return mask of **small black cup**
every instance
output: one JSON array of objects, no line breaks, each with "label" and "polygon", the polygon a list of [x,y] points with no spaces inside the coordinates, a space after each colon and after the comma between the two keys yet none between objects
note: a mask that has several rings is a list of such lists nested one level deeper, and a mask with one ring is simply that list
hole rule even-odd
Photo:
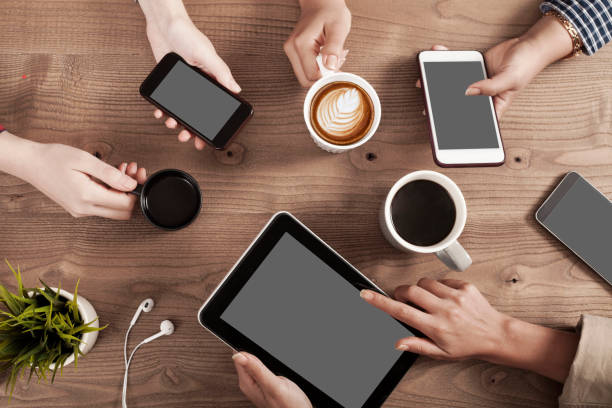
[{"label": "small black cup", "polygon": [[190,175],[183,171],[175,169],[165,169],[152,174],[143,185],[139,185],[132,193],[139,196],[142,212],[149,222],[158,227],[165,230],[176,230],[184,228],[191,224],[199,214],[202,202],[202,195],[197,181]]}]

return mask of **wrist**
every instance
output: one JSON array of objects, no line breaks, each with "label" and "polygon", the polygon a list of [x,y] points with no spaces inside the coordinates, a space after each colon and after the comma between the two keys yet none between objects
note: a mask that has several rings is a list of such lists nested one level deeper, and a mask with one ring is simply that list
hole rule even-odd
[{"label": "wrist", "polygon": [[190,19],[182,1],[183,0],[166,0],[162,1],[154,0],[139,0],[139,4],[142,10],[148,25],[154,25],[159,29],[165,32],[171,25],[175,21],[183,19]]},{"label": "wrist", "polygon": [[579,339],[577,333],[558,330],[536,325],[507,316],[503,324],[503,341],[495,352],[485,360],[494,363],[529,370],[563,383],[569,372],[578,344]]},{"label": "wrist", "polygon": [[532,45],[537,51],[537,60],[543,68],[571,54],[573,50],[573,44],[572,39],[563,25],[555,16],[543,16],[540,20],[525,33],[520,39]]},{"label": "wrist", "polygon": [[473,357],[497,364],[503,364],[503,361],[507,359],[508,350],[512,350],[511,339],[509,333],[515,332],[516,319],[500,312],[495,311],[496,313],[496,319],[491,319],[488,331],[490,337],[484,341],[480,341],[480,343],[483,347],[482,353]]},{"label": "wrist", "polygon": [[345,0],[299,0],[299,3],[302,9],[318,9],[326,7],[335,7],[339,6],[346,7]]},{"label": "wrist", "polygon": [[41,160],[37,156],[36,152],[41,144],[25,139],[16,136],[5,130],[0,136],[0,170],[29,182],[30,182],[30,176],[28,171],[36,160]]},{"label": "wrist", "polygon": [[516,367],[520,351],[524,347],[525,333],[529,331],[526,326],[528,323],[506,315],[505,314],[501,324],[501,341],[490,356],[485,360],[494,363]]}]

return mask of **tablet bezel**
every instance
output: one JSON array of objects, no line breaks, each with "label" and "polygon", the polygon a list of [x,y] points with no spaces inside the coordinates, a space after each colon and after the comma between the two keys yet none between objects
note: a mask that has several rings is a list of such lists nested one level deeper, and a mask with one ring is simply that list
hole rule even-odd
[{"label": "tablet bezel", "polygon": [[[223,313],[285,233],[288,233],[317,256],[357,289],[370,289],[386,295],[385,293],[288,212],[278,212],[272,218],[199,310],[198,317],[199,323],[233,349],[248,352],[255,355],[276,374],[287,377],[296,383],[307,395],[314,406],[338,407],[343,408],[340,404],[326,394],[220,318]],[[393,390],[416,359],[416,354],[404,352],[384,377],[361,408],[379,407]],[[416,335],[422,336],[418,331],[398,321],[402,325]]]}]

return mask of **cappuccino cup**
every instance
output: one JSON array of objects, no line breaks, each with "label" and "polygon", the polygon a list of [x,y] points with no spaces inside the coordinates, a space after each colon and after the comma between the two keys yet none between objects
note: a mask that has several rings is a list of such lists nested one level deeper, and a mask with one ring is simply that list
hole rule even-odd
[{"label": "cappuccino cup", "polygon": [[472,261],[469,255],[457,240],[462,232],[466,223],[467,213],[465,200],[459,188],[451,179],[444,175],[433,171],[416,171],[405,176],[398,180],[390,190],[381,208],[379,216],[380,226],[384,236],[395,247],[405,252],[430,253],[435,253],[444,264],[454,270],[463,271],[471,265]]},{"label": "cappuccino cup", "polygon": [[304,119],[309,132],[316,145],[325,150],[332,153],[340,153],[353,149],[366,143],[375,133],[379,125],[381,117],[381,105],[377,94],[373,87],[365,80],[359,76],[349,73],[332,71],[325,68],[319,55],[316,60],[323,77],[312,85],[306,96],[304,104]]}]

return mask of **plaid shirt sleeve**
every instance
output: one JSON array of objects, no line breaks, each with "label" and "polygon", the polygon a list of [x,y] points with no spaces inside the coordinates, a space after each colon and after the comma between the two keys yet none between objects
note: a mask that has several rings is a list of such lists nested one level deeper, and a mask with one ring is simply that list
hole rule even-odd
[{"label": "plaid shirt sleeve", "polygon": [[540,5],[540,9],[543,13],[552,10],[557,11],[570,21],[576,28],[583,42],[583,49],[587,55],[592,55],[599,49],[612,40],[612,0],[552,0],[548,1],[543,1]]},{"label": "plaid shirt sleeve", "polygon": [[5,129],[1,124],[0,127],[0,133],[4,131]]}]

